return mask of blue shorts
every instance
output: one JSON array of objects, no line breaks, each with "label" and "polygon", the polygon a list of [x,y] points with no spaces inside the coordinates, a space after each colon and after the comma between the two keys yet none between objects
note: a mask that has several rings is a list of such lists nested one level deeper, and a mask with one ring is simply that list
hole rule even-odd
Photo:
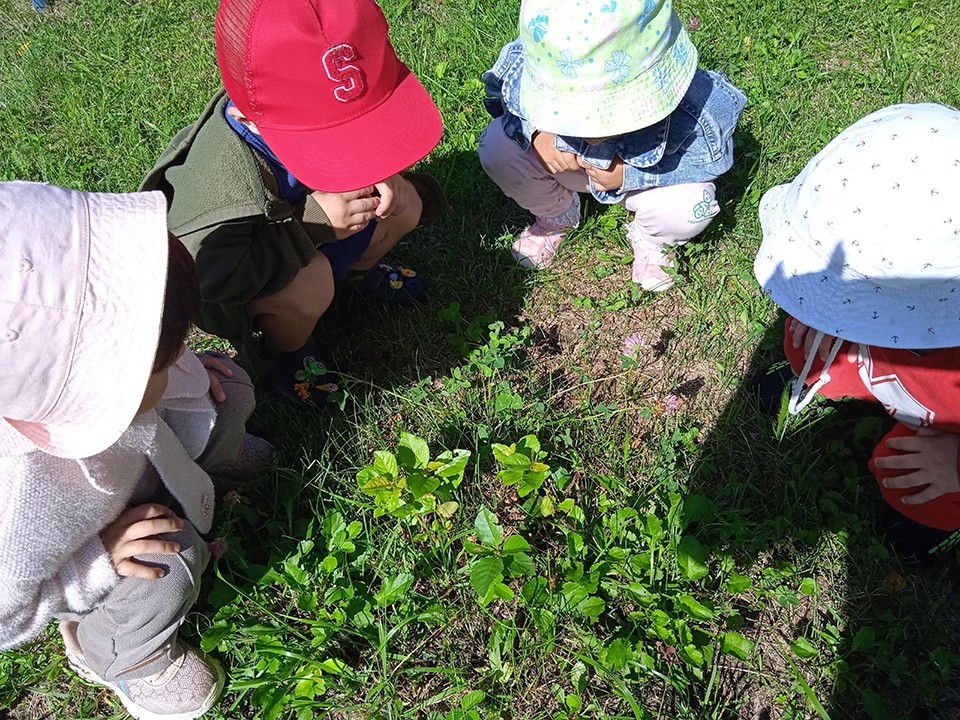
[{"label": "blue shorts", "polygon": [[359,260],[367,249],[371,241],[377,225],[376,220],[371,220],[365,229],[343,239],[322,245],[319,249],[321,253],[325,255],[331,266],[335,283],[340,284],[347,278],[351,266]]}]

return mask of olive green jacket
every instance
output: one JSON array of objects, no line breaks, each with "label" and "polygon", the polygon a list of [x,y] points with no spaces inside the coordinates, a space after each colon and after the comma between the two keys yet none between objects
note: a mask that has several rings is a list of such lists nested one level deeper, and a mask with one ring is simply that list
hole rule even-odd
[{"label": "olive green jacket", "polygon": [[[179,131],[141,184],[141,190],[163,190],[168,202],[168,228],[181,240],[196,260],[203,304],[198,324],[204,331],[226,338],[237,348],[244,363],[255,368],[260,365],[251,340],[255,337],[247,305],[252,300],[273,294],[287,286],[318,252],[317,247],[336,240],[333,228],[320,206],[311,196],[295,205],[280,197],[276,180],[267,162],[235,133],[224,117],[228,99],[223,89],[214,96],[195,123]],[[423,200],[423,222],[437,218],[447,207],[442,191],[432,177],[418,173],[406,173]]]}]

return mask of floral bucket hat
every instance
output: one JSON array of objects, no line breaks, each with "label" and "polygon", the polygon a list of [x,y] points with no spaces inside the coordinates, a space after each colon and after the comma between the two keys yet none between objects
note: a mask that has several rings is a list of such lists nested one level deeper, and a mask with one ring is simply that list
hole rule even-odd
[{"label": "floral bucket hat", "polygon": [[852,342],[889,348],[930,349],[960,346],[960,204],[956,201],[960,180],[960,111],[936,104],[902,104],[881,109],[851,125],[814,157],[792,183],[771,188],[759,203],[763,240],[754,264],[755,275],[767,294],[788,313],[813,329]]},{"label": "floral bucket hat", "polygon": [[580,137],[605,137],[624,134],[655,124],[673,112],[686,92],[697,68],[697,51],[672,6],[672,0],[523,0],[518,27],[525,57],[520,94],[521,111],[535,126],[557,134]]}]

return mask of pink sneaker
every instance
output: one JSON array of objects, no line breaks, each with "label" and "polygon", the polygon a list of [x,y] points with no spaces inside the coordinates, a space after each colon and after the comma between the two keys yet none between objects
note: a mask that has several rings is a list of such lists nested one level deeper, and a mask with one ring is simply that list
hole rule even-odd
[{"label": "pink sneaker", "polygon": [[568,232],[578,226],[581,206],[578,194],[574,193],[570,207],[561,215],[550,218],[537,217],[534,223],[519,233],[512,245],[513,256],[518,264],[527,269],[543,269],[552,264],[557,250]]},{"label": "pink sneaker", "polygon": [[553,262],[556,252],[566,235],[568,228],[558,229],[550,229],[538,220],[532,225],[521,231],[512,245],[513,256],[517,263],[526,269],[543,269],[547,267]]},{"label": "pink sneaker", "polygon": [[655,245],[638,234],[632,231],[632,227],[628,233],[634,252],[632,271],[632,279],[634,283],[638,284],[645,290],[652,292],[661,292],[670,289],[674,284],[674,277],[666,271],[675,267],[673,260],[668,254],[668,247]]}]

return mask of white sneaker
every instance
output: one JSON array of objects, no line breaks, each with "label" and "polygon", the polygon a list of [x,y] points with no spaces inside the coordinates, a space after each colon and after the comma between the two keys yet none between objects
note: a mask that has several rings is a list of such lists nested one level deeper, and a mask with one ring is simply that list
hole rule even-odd
[{"label": "white sneaker", "polygon": [[115,693],[129,714],[138,720],[193,720],[207,713],[216,702],[223,688],[225,676],[221,666],[216,660],[203,656],[198,650],[177,641],[167,652],[171,662],[163,671],[149,677],[109,682],[98,676],[84,661],[76,636],[77,622],[60,622],[60,631],[64,640],[67,660],[71,669],[88,682],[109,688]]},{"label": "white sneaker", "polygon": [[210,468],[209,474],[228,480],[224,485],[230,487],[250,484],[269,469],[275,449],[269,442],[250,433],[245,433],[237,457],[233,460]]}]

